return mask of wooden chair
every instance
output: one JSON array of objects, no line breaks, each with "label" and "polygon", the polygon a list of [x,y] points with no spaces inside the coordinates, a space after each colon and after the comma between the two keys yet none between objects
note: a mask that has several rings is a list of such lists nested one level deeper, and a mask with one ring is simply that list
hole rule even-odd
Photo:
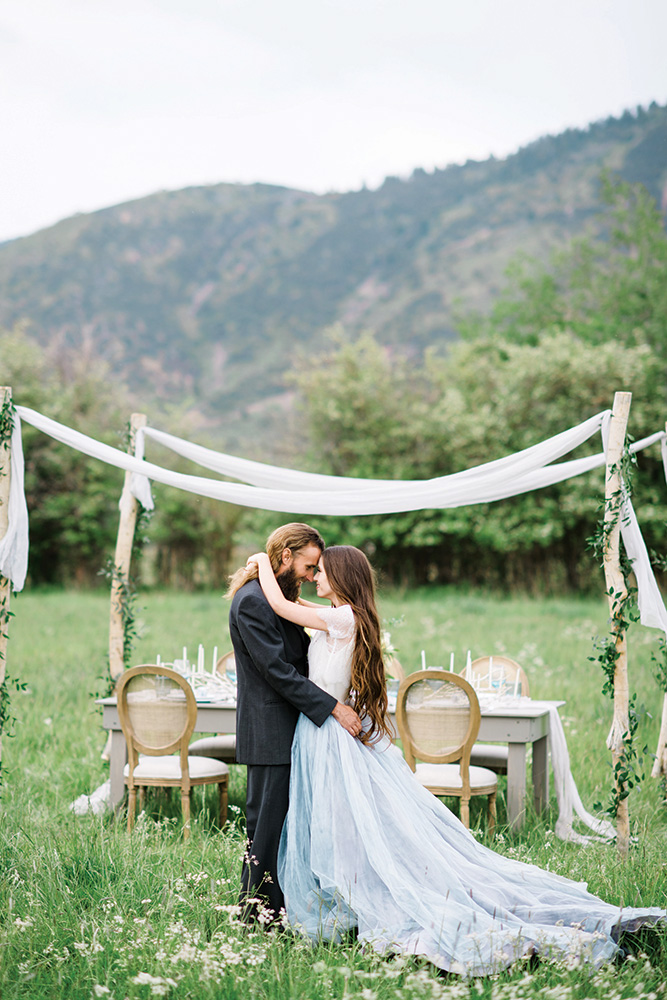
[{"label": "wooden chair", "polygon": [[216,663],[215,670],[222,678],[227,678],[227,672],[228,668],[235,676],[236,670],[236,664],[234,651],[231,650],[219,657]]},{"label": "wooden chair", "polygon": [[[389,699],[389,706],[392,712],[394,712],[399,688],[401,683],[405,680],[405,672],[399,660],[394,656],[389,656],[384,659],[385,677]],[[392,738],[392,742],[396,743],[399,737],[397,731]]]},{"label": "wooden chair", "polygon": [[[473,676],[481,681],[489,677],[490,662],[492,658],[492,684],[504,684],[506,693],[512,693],[515,689],[517,673],[519,677],[518,694],[524,697],[529,697],[529,684],[527,676],[524,670],[514,659],[501,655],[479,657],[472,662],[470,669]],[[459,672],[465,677],[466,670]],[[492,687],[491,690],[499,690]]]},{"label": "wooden chair", "polygon": [[180,787],[185,839],[190,835],[190,795],[192,786],[216,783],[219,788],[220,826],[224,825],[227,815],[229,769],[225,763],[204,757],[188,755],[188,744],[195,725],[197,708],[194,694],[186,679],[168,667],[153,665],[140,665],[125,671],[119,679],[116,689],[119,716],[128,749],[128,763],[125,768],[125,782],[129,793],[128,816],[128,830],[133,829],[136,807],[136,795],[139,788],[139,807],[143,809],[146,788],[150,786],[167,787]]},{"label": "wooden chair", "polygon": [[437,796],[455,796],[460,798],[460,819],[469,828],[469,803],[472,796],[488,796],[489,834],[495,830],[497,777],[491,770],[470,765],[470,753],[480,727],[480,708],[474,689],[463,677],[437,668],[414,672],[402,682],[397,699],[397,722],[406,760],[421,784]]},{"label": "wooden chair", "polygon": [[[200,738],[189,744],[189,751],[190,755],[209,757],[230,764],[236,763],[236,734],[220,734],[213,736]],[[227,679],[227,669],[235,671],[235,657],[233,649],[217,659],[215,671],[220,677]]]},{"label": "wooden chair", "polygon": [[[527,676],[522,667],[514,660],[508,657],[500,655],[492,655],[492,684],[505,682],[504,689],[510,693],[517,689],[519,694],[524,697],[529,697],[529,684]],[[488,768],[499,774],[507,774],[508,750],[507,745],[476,743],[473,747],[471,753],[471,763],[477,766]],[[471,665],[471,674],[480,681],[489,677],[489,672],[491,656],[484,656],[474,660]],[[460,672],[462,676],[466,676],[466,669]],[[519,678],[518,687],[516,683],[517,673]],[[490,691],[499,689],[490,687]]]}]

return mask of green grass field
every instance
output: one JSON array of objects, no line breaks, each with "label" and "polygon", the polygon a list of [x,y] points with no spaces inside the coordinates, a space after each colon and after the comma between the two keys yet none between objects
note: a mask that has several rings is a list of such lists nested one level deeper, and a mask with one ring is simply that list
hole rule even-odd
[{"label": "green grass field", "polygon": [[[195,791],[193,833],[186,845],[181,839],[178,799],[156,792],[132,835],[111,818],[75,817],[68,806],[80,793],[89,793],[107,777],[100,754],[105,739],[94,697],[105,690],[108,599],[104,594],[51,592],[23,594],[13,600],[7,672],[28,686],[11,697],[15,737],[3,740],[3,783],[0,810],[0,990],[3,999],[186,996],[206,998],[383,998],[492,997],[498,1000],[543,996],[554,998],[657,998],[665,995],[667,940],[657,933],[638,943],[628,961],[597,971],[542,964],[534,968],[523,964],[500,976],[468,983],[440,976],[428,964],[364,954],[357,944],[313,947],[290,935],[250,934],[234,922],[243,838],[244,772],[232,767],[230,823],[222,833],[215,828],[215,791]],[[607,609],[603,600],[506,598],[434,588],[382,595],[381,610],[406,671],[420,668],[422,648],[430,665],[463,667],[468,647],[474,656],[504,652],[523,663],[535,697],[564,699],[563,717],[575,779],[586,807],[608,799],[612,776],[605,741],[611,718],[611,702],[601,695],[602,673],[590,660],[593,636],[606,632]],[[520,833],[506,830],[502,778],[496,850],[589,883],[591,889],[611,902],[667,907],[667,813],[660,786],[647,775],[645,782],[631,794],[630,807],[635,842],[629,860],[622,863],[612,845],[569,845],[554,838],[555,803],[541,816],[531,815]],[[135,663],[174,658],[186,644],[193,654],[201,641],[209,654],[228,649],[227,604],[219,595],[158,593],[141,597]],[[653,677],[651,652],[657,648],[658,633],[635,626],[630,633],[630,675],[641,717],[637,742],[654,752],[663,700]],[[486,840],[484,810],[480,802],[472,815],[481,839]]]}]

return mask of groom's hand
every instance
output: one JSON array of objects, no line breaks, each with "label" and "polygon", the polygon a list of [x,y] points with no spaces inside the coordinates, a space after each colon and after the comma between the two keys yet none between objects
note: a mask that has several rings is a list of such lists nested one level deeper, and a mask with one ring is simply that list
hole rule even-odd
[{"label": "groom's hand", "polygon": [[351,707],[340,702],[337,702],[332,712],[333,716],[340,725],[355,738],[361,733],[362,729],[361,720],[355,711]]}]

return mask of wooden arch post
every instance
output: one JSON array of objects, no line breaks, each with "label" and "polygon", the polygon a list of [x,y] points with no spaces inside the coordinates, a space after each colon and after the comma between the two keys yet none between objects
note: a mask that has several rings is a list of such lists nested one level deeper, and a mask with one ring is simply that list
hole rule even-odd
[{"label": "wooden arch post", "polygon": [[[130,576],[130,567],[134,535],[138,509],[138,502],[130,491],[131,472],[126,471],[120,503],[120,517],[111,584],[109,641],[109,668],[112,679],[117,680],[124,668],[124,632],[123,621]],[[131,415],[130,428],[130,438],[128,452],[133,454],[135,450],[136,435],[138,428],[146,426],[147,419],[144,414],[135,413]]]},{"label": "wooden arch post", "polygon": [[[10,485],[11,437],[0,442],[0,538],[4,538],[8,529],[8,512]],[[4,685],[6,678],[6,664],[10,602],[10,581],[5,577],[0,575],[0,688]],[[6,407],[11,405],[12,399],[12,392],[10,387],[0,387],[0,408],[3,412]],[[0,766],[2,759],[2,733],[0,729]]]},{"label": "wooden arch post", "polygon": [[622,486],[621,467],[632,394],[628,392],[616,392],[614,399],[606,456],[604,535],[603,565],[609,602],[612,631],[616,634],[615,650],[617,654],[614,677],[614,710],[612,726],[606,743],[611,751],[617,800],[617,846],[620,857],[627,857],[629,849],[629,813],[626,783],[618,777],[624,768],[626,735],[629,731],[629,702],[627,640],[619,621],[623,604],[627,598],[627,589],[620,562],[620,531],[622,512]]}]

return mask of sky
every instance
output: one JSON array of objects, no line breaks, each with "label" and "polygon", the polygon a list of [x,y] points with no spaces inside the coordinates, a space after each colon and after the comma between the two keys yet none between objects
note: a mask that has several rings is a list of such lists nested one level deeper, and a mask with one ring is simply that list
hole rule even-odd
[{"label": "sky", "polygon": [[0,6],[0,241],[28,234],[78,212],[87,212],[163,190],[224,182],[277,184],[321,193],[379,186],[387,175],[406,177],[417,167],[428,169],[490,156],[503,157],[535,139],[655,102],[667,104],[667,2],[661,0],[282,0],[4,0]]}]

